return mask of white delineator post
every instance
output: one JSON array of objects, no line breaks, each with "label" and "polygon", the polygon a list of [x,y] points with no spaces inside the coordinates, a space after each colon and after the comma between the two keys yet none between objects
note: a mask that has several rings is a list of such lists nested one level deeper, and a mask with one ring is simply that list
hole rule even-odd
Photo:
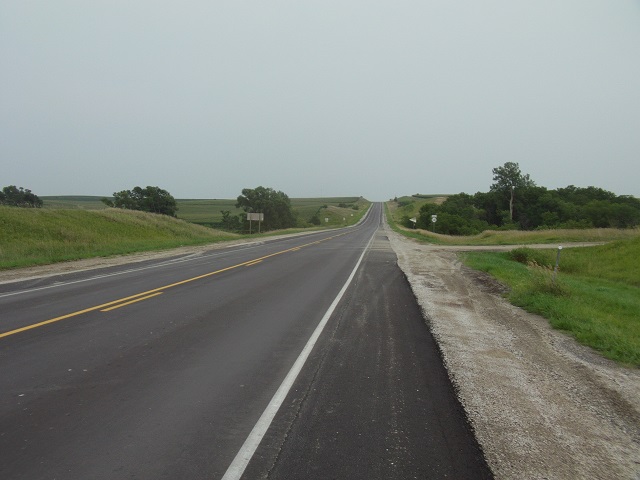
[{"label": "white delineator post", "polygon": [[553,273],[552,282],[555,285],[556,278],[559,267],[560,255],[563,247],[559,245],[557,252],[556,261]]}]

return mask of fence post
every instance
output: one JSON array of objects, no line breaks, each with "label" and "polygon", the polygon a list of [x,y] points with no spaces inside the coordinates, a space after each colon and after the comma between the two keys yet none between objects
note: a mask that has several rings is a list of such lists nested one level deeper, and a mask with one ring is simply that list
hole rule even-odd
[{"label": "fence post", "polygon": [[556,261],[553,273],[552,282],[555,285],[556,278],[558,269],[559,267],[560,255],[563,247],[559,245],[557,252]]}]

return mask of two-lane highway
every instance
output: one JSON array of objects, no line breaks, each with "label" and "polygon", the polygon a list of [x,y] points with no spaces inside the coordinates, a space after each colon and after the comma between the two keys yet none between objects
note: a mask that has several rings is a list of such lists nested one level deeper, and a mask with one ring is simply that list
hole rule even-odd
[{"label": "two-lane highway", "polygon": [[[315,331],[320,345],[332,338],[316,329],[323,324],[335,335],[336,322],[344,326],[346,306],[362,304],[386,283],[385,275],[369,281],[366,290],[357,287],[375,252],[371,247],[382,218],[381,206],[376,204],[360,226],[215,251],[197,256],[0,286],[0,478],[221,478],[230,468],[229,479],[239,476],[251,459],[245,478],[264,477],[274,470],[274,457],[259,453],[259,458],[272,458],[262,466],[245,443],[283,384],[293,368]],[[268,431],[260,448],[281,444],[292,424],[289,416],[297,418],[314,395],[305,395],[305,402],[285,400],[274,422],[263,425]],[[479,459],[480,469],[485,467],[453,396],[452,411],[458,411],[456,431],[465,431],[472,452],[464,457]],[[299,469],[288,471],[281,461],[271,478],[305,478]],[[324,470],[327,478],[338,478],[345,467],[328,473],[317,458],[309,455],[310,468]],[[299,383],[319,368],[310,356],[310,364],[301,367]],[[332,371],[332,354],[322,347],[324,354],[323,371]],[[240,470],[235,467],[239,453],[248,457]],[[425,445],[406,445],[415,456]],[[314,443],[332,442],[319,436]],[[322,424],[322,416],[308,414]],[[389,384],[379,384],[377,389],[389,389]],[[373,390],[362,395],[380,395]],[[356,342],[362,352],[367,346]],[[344,402],[353,402],[353,393]]]}]

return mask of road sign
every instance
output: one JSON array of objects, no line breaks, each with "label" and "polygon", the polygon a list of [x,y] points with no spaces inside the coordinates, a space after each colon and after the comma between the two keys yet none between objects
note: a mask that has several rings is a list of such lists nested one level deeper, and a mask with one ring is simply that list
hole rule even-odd
[{"label": "road sign", "polygon": [[262,213],[247,213],[247,220],[249,221],[250,225],[250,235],[252,232],[252,221],[258,221],[259,223],[259,231],[260,233],[261,226],[261,222],[264,221],[264,214]]},{"label": "road sign", "polygon": [[437,215],[431,215],[431,221],[434,223],[438,222],[437,221]]}]

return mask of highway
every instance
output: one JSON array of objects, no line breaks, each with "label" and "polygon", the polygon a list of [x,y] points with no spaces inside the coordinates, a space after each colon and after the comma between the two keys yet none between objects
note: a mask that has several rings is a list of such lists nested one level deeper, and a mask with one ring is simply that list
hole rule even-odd
[{"label": "highway", "polygon": [[429,332],[382,228],[382,206],[376,203],[359,226],[209,251],[203,254],[0,285],[0,479],[69,479],[288,478],[492,478],[463,414]]}]

